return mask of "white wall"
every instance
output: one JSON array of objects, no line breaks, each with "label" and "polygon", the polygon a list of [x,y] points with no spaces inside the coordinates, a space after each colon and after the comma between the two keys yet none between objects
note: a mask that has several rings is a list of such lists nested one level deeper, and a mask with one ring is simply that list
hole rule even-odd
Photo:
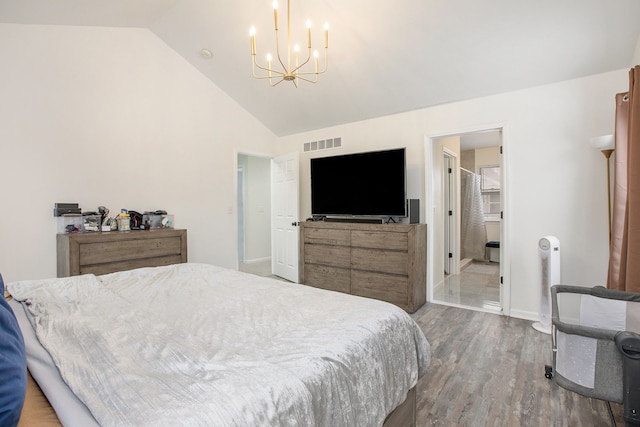
[{"label": "white wall", "polygon": [[451,135],[466,131],[505,126],[504,145],[507,179],[509,183],[505,212],[510,229],[508,278],[511,288],[511,316],[535,318],[538,309],[537,268],[537,243],[540,237],[551,234],[559,237],[562,247],[562,281],[568,284],[589,285],[604,283],[607,271],[608,242],[605,165],[602,155],[589,147],[589,137],[613,132],[615,93],[627,91],[627,69],[570,81],[404,113],[290,136],[279,140],[279,152],[301,151],[301,219],[310,214],[309,173],[309,159],[313,154],[302,153],[302,142],[341,136],[344,149],[320,153],[326,155],[402,146],[407,146],[409,197],[423,200],[421,218],[425,219],[424,148],[425,136]]},{"label": "white wall", "polygon": [[113,212],[123,208],[141,211],[164,209],[174,214],[176,227],[188,229],[189,261],[213,263],[232,268],[236,265],[235,208],[235,185],[237,151],[272,153],[276,137],[210,81],[147,30],[136,29],[43,26],[0,24],[0,185],[2,197],[0,228],[0,270],[7,281],[56,276],[55,238],[56,222],[52,215],[54,202],[78,202],[84,210],[93,210],[104,204]]},{"label": "white wall", "polygon": [[499,145],[494,147],[490,147],[475,149],[475,168],[474,172],[478,174],[480,173],[480,168],[487,166],[500,166],[500,160]]}]

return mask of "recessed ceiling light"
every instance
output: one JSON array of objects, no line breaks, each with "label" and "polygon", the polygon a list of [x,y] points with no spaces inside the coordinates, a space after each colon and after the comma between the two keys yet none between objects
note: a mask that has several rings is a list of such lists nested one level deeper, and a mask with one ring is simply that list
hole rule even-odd
[{"label": "recessed ceiling light", "polygon": [[203,48],[200,52],[201,57],[202,57],[205,59],[210,59],[213,57],[213,53],[209,49]]}]

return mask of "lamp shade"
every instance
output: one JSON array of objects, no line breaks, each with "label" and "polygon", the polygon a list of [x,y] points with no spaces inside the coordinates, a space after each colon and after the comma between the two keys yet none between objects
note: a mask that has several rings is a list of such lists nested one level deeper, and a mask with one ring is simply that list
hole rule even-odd
[{"label": "lamp shade", "polygon": [[600,150],[613,150],[615,146],[615,141],[613,135],[605,135],[601,136],[590,138],[590,143],[593,148]]}]

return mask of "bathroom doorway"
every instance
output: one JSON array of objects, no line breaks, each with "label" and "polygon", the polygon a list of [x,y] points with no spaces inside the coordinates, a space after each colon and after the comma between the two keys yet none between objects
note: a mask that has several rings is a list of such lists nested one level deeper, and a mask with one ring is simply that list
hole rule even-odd
[{"label": "bathroom doorway", "polygon": [[433,302],[499,313],[503,312],[504,297],[502,290],[503,275],[501,254],[504,244],[502,223],[503,205],[503,132],[501,128],[496,128],[431,138],[433,173],[432,179],[435,214],[433,220],[435,230],[433,244],[434,253],[441,252],[433,261],[434,274],[430,275],[431,287],[430,295]]}]

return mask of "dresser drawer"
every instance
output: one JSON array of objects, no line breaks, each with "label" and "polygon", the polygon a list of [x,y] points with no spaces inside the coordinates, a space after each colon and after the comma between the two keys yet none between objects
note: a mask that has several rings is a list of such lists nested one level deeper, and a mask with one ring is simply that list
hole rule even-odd
[{"label": "dresser drawer", "polygon": [[[104,264],[123,261],[129,261],[137,259],[154,258],[181,254],[182,241],[180,237],[165,237],[167,238],[139,239],[131,239],[114,242],[81,243],[79,246],[79,253],[80,265]],[[132,233],[146,233],[142,231],[133,231]],[[147,237],[147,235],[142,235],[142,237]]]},{"label": "dresser drawer", "polygon": [[409,257],[407,252],[403,252],[384,250],[357,248],[351,248],[351,266],[353,269],[387,273],[404,275],[408,275],[409,265]]},{"label": "dresser drawer", "polygon": [[346,293],[350,293],[350,284],[351,280],[350,275],[350,270],[346,268],[333,267],[324,265],[310,264],[304,264],[304,284],[324,289],[342,292]]},{"label": "dresser drawer", "polygon": [[354,230],[351,234],[351,246],[355,247],[392,250],[404,251],[408,251],[408,238],[407,233],[364,231],[358,231]]},{"label": "dresser drawer", "polygon": [[311,244],[321,244],[330,245],[349,246],[350,244],[350,231],[342,229],[332,229],[314,228],[304,227],[304,242]]},{"label": "dresser drawer", "polygon": [[351,294],[356,295],[383,300],[397,305],[406,310],[408,309],[408,280],[407,276],[388,275],[387,274],[364,271],[353,270],[351,276]]},{"label": "dresser drawer", "polygon": [[349,268],[351,264],[350,248],[343,246],[335,246],[311,244],[305,244],[304,264],[318,264],[338,267]]}]

